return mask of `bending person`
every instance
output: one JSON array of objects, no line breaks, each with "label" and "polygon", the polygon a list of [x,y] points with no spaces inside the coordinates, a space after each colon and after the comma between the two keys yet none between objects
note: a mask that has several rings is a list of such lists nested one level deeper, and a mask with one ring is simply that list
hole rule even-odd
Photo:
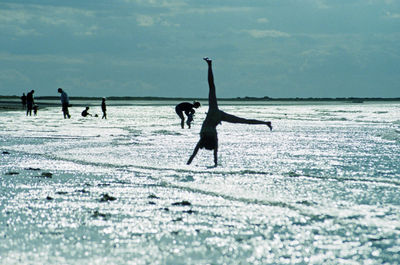
[{"label": "bending person", "polygon": [[218,144],[218,140],[216,127],[223,121],[232,123],[253,124],[263,124],[268,126],[272,130],[271,121],[263,121],[252,119],[246,119],[235,116],[224,112],[219,110],[216,96],[215,87],[212,69],[212,61],[208,58],[204,58],[208,65],[208,72],[209,94],[208,100],[209,102],[209,107],[207,115],[203,123],[200,133],[200,139],[197,144],[192,154],[187,163],[189,165],[192,161],[196,155],[199,149],[205,149],[214,151],[214,160],[215,166],[217,166]]},{"label": "bending person", "polygon": [[188,102],[183,102],[177,105],[176,104],[175,110],[178,116],[180,117],[181,121],[181,127],[183,130],[185,119],[183,113],[185,113],[188,118],[187,124],[190,129],[190,124],[193,119],[193,116],[195,112],[194,108],[198,108],[200,107],[200,103],[195,101],[193,104],[192,104]]}]

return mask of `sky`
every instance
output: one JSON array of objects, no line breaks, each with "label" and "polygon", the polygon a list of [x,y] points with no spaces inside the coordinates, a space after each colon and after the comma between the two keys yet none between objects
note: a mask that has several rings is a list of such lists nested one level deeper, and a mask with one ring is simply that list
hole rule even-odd
[{"label": "sky", "polygon": [[182,0],[10,0],[0,0],[0,95],[17,95],[35,89],[35,96],[59,96],[56,88],[61,87],[71,96],[115,96],[208,97],[207,64],[201,59],[206,56],[213,59],[214,74],[218,97],[271,97],[275,98],[296,97],[400,97],[400,0]]}]

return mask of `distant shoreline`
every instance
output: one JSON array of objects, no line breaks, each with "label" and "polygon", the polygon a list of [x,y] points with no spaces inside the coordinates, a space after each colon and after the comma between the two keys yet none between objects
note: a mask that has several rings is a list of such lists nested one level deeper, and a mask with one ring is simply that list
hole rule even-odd
[{"label": "distant shoreline", "polygon": [[[273,98],[265,97],[261,98],[253,97],[238,97],[234,98],[219,98],[220,104],[222,105],[227,104],[244,105],[253,103],[256,104],[266,105],[285,104],[305,104],[309,103],[322,104],[333,104],[336,102],[356,104],[370,102],[400,102],[400,98],[358,98],[354,97],[342,98]],[[153,105],[174,105],[185,100],[191,102],[196,100],[204,104],[209,100],[206,98],[183,98],[173,97],[169,98],[165,97],[107,97],[107,106]],[[0,96],[0,111],[4,111],[23,110],[20,97],[18,96]],[[102,97],[70,97],[70,101],[73,107],[95,106],[100,104]],[[50,107],[61,107],[60,98],[55,96],[43,96],[34,98],[40,109]]]},{"label": "distant shoreline", "polygon": [[[368,97],[347,97],[325,98],[311,97],[303,98],[305,97],[285,98],[257,97],[249,97],[245,97],[225,98],[218,98],[219,101],[351,101],[359,101],[357,102],[366,101],[400,101],[400,97],[392,98]],[[149,101],[164,101],[162,100],[169,101],[173,100],[180,101],[190,101],[199,100],[206,101],[208,98],[196,98],[174,97],[153,97],[149,96],[139,97],[125,96],[119,97],[115,96],[106,97],[107,100],[124,101],[144,100]],[[70,100],[101,100],[103,97],[70,97]],[[34,98],[37,100],[58,100],[61,98],[58,96],[42,96]],[[8,96],[0,95],[0,100],[20,100],[20,96]]]},{"label": "distant shoreline", "polygon": [[[247,97],[239,98],[219,98],[220,105],[278,105],[283,104],[283,105],[324,104],[346,103],[353,104],[357,104],[379,102],[400,102],[400,98],[325,98],[259,98]],[[192,102],[196,100],[203,104],[207,104],[208,99],[204,98],[175,98],[153,97],[107,97],[107,106],[151,106],[155,105],[174,106],[178,103],[184,101]],[[20,96],[0,96],[0,112],[7,111],[25,111],[22,107]],[[70,102],[73,107],[100,106],[102,97],[70,97]],[[61,107],[60,98],[58,97],[45,97],[35,97],[35,103],[42,109],[50,107]]]}]

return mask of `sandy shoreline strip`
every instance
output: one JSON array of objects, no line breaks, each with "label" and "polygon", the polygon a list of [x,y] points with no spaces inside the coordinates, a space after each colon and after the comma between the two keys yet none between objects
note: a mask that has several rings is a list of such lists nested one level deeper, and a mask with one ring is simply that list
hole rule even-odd
[{"label": "sandy shoreline strip", "polygon": [[9,101],[0,101],[0,111],[12,111],[19,110],[23,111],[24,109],[21,103],[17,102]]},{"label": "sandy shoreline strip", "polygon": [[[26,109],[24,109],[21,102],[9,100],[0,100],[0,111],[18,111],[18,110],[22,111],[26,111]],[[47,103],[41,102],[36,102],[37,105],[42,109],[46,107],[49,107],[60,106],[60,104]]]}]

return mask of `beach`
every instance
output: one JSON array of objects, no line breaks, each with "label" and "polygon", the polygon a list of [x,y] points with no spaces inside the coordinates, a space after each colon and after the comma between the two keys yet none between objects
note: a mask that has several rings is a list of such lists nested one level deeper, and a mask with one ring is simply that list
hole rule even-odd
[{"label": "beach", "polygon": [[272,121],[273,131],[262,125],[243,125],[224,123],[218,127],[220,146],[218,167],[213,167],[212,152],[200,150],[190,167],[186,163],[199,138],[199,131],[207,109],[205,104],[197,110],[191,129],[180,129],[180,121],[174,110],[174,102],[150,101],[110,103],[107,109],[108,119],[79,116],[84,106],[89,104],[91,113],[101,115],[100,102],[71,102],[71,119],[63,119],[59,101],[52,101],[40,108],[37,116],[27,117],[22,109],[9,108],[0,112],[0,184],[0,264],[306,264],[396,264],[400,259],[400,162],[400,102],[371,102],[359,103],[339,102],[276,102],[265,104],[250,101],[243,104],[224,102],[220,109],[242,117]]}]

